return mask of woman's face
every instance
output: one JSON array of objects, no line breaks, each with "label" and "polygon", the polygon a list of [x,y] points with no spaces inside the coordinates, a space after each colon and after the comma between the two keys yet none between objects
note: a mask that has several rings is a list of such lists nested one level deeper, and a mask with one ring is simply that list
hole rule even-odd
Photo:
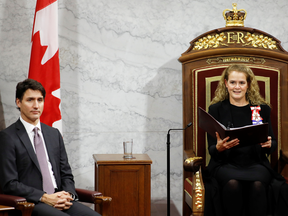
[{"label": "woman's face", "polygon": [[246,96],[245,97],[248,87],[249,87],[248,84],[246,74],[242,72],[233,71],[229,74],[228,79],[227,81],[225,78],[225,84],[229,94],[230,103],[243,104],[247,103]]}]

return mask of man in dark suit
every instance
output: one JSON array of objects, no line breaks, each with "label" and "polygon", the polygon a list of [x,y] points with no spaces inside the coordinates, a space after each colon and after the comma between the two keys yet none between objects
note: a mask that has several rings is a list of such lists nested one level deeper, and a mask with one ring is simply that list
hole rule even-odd
[{"label": "man in dark suit", "polygon": [[[6,194],[24,197],[30,202],[36,203],[32,215],[37,216],[63,216],[67,215],[88,216],[99,216],[99,214],[91,209],[77,202],[77,197],[72,172],[68,160],[62,137],[58,130],[39,122],[44,106],[45,90],[39,82],[31,79],[27,79],[18,83],[16,89],[16,104],[20,112],[20,118],[13,124],[4,130],[0,132],[0,184],[2,192]],[[40,157],[40,151],[38,146],[42,146],[42,153]]]}]

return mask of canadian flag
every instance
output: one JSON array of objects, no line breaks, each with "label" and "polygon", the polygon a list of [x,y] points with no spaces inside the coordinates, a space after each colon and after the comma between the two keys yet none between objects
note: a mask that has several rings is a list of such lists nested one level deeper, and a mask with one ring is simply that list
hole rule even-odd
[{"label": "canadian flag", "polygon": [[30,60],[29,73],[28,77],[32,79],[36,80],[42,84],[46,91],[45,103],[43,113],[40,118],[41,122],[59,129],[62,134],[62,129],[61,110],[60,105],[61,101],[60,96],[60,72],[59,59],[58,36],[58,5],[57,0],[38,0],[36,5],[32,35],[32,43]]}]

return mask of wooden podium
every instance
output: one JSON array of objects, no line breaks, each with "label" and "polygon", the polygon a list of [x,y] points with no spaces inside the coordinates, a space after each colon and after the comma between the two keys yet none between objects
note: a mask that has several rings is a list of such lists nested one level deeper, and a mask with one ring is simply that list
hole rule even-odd
[{"label": "wooden podium", "polygon": [[95,190],[99,191],[108,196],[112,197],[112,201],[109,210],[109,215],[126,216],[151,216],[151,166],[152,162],[150,158],[147,154],[134,154],[132,159],[124,159],[122,154],[94,154],[93,156],[95,163]]}]

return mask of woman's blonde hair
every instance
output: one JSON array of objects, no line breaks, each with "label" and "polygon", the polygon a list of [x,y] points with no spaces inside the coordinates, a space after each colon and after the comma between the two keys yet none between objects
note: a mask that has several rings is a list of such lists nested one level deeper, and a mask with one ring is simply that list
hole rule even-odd
[{"label": "woman's blonde hair", "polygon": [[228,82],[228,78],[231,72],[235,71],[244,73],[246,76],[246,80],[248,84],[248,88],[246,94],[246,99],[249,103],[253,105],[257,105],[266,104],[270,106],[271,105],[267,102],[265,100],[260,94],[259,87],[257,81],[253,72],[250,68],[243,64],[233,64],[228,67],[224,70],[222,74],[216,90],[215,95],[210,104],[214,104],[218,102],[222,101],[226,99],[229,99],[229,94],[226,88],[225,81],[226,79]]}]

